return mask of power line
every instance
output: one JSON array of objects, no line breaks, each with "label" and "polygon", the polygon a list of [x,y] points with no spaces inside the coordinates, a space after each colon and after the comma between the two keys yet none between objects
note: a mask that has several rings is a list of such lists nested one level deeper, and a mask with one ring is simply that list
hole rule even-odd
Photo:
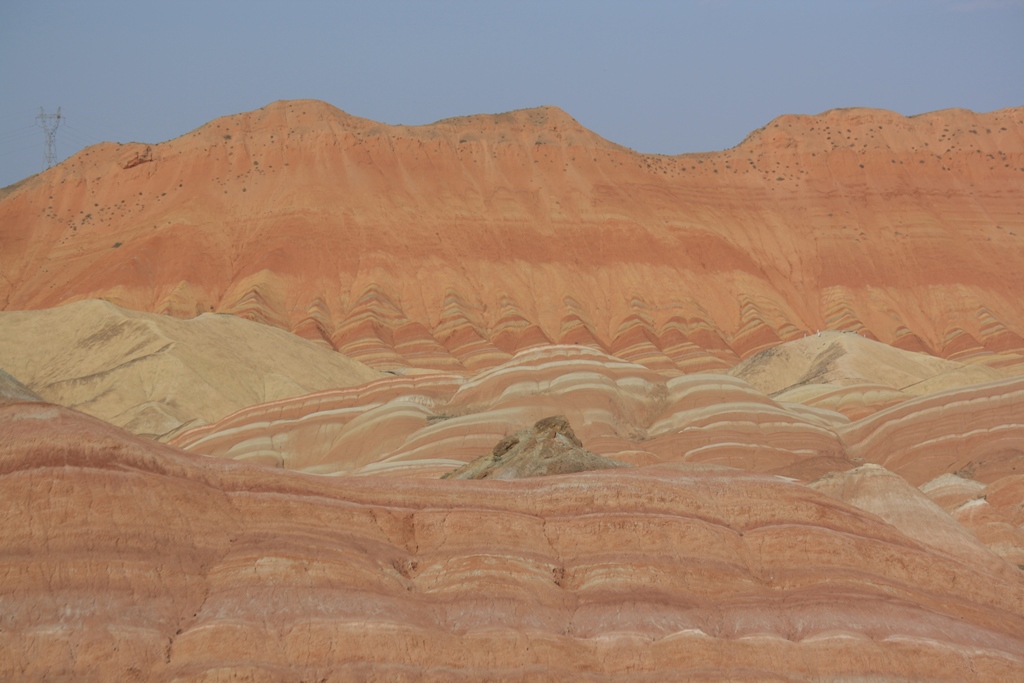
[{"label": "power line", "polygon": [[27,146],[16,149],[8,149],[6,148],[0,149],[0,157],[8,156],[12,156],[20,152],[26,151],[32,149],[37,149],[42,145],[38,141],[34,143]]},{"label": "power line", "polygon": [[51,168],[56,162],[56,132],[63,118],[60,107],[58,107],[55,114],[46,114],[43,108],[40,106],[40,112],[36,119],[38,124],[43,130],[46,138],[45,167],[47,169]]},{"label": "power line", "polygon": [[103,141],[102,140],[89,132],[65,123],[63,129],[75,139],[88,145],[95,144]]},{"label": "power line", "polygon": [[15,137],[25,137],[26,132],[36,128],[36,126],[29,125],[18,129],[6,130],[0,133],[0,139],[3,139]]}]

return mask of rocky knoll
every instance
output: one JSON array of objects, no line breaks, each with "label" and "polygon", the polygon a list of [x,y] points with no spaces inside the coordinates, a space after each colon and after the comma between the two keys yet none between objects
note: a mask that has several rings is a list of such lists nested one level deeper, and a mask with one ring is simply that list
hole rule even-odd
[{"label": "rocky knoll", "polygon": [[586,344],[665,372],[723,370],[758,351],[821,329],[851,330],[902,348],[959,360],[1024,351],[1024,325],[1018,300],[1024,281],[1024,108],[981,114],[953,109],[907,118],[891,112],[859,108],[777,118],[727,152],[665,156],[639,154],[606,141],[554,107],[445,120],[426,126],[389,126],[349,115],[319,101],[291,101],[220,119],[164,144],[97,145],[0,193],[0,307],[10,310],[48,308],[70,299],[103,298],[130,309],[189,317],[212,310],[265,322],[322,342],[375,367],[473,371],[498,365],[519,350],[553,342]]},{"label": "rocky knoll", "polygon": [[974,562],[910,536],[871,513],[782,478],[719,468],[698,470],[663,465],[507,481],[471,481],[316,477],[183,453],[66,409],[37,402],[0,405],[0,506],[4,521],[0,678],[24,680],[560,680],[816,680],[823,675],[848,679],[964,681],[1018,680],[1024,672],[1024,573],[1006,565]]},{"label": "rocky knoll", "polygon": [[531,428],[522,430],[500,441],[489,455],[485,455],[443,476],[444,479],[514,479],[526,477],[573,473],[627,466],[623,463],[599,456],[586,450],[564,416],[552,416],[539,421]]}]

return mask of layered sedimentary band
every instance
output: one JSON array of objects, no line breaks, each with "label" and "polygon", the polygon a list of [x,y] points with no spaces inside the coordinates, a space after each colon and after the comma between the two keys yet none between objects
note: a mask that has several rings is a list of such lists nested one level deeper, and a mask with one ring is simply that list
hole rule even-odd
[{"label": "layered sedimentary band", "polygon": [[561,346],[522,352],[512,361],[467,380],[446,375],[395,377],[357,388],[324,392],[248,408],[210,425],[182,433],[170,443],[204,455],[256,461],[315,473],[435,476],[489,452],[497,441],[549,414],[564,413],[587,448],[597,454],[641,465],[662,462],[704,463],[786,475],[807,481],[832,470],[847,470],[863,462],[879,463],[917,486],[946,473],[966,472],[984,482],[1024,472],[1024,423],[1020,418],[1024,397],[1024,377],[974,384],[916,398],[904,395],[892,408],[886,399],[858,421],[818,406],[774,400],[741,379],[711,372],[672,378],[584,347]]},{"label": "layered sedimentary band", "polygon": [[866,108],[778,118],[729,151],[670,157],[638,154],[603,139],[551,106],[412,127],[375,124],[314,101],[294,101],[217,120],[177,139],[154,145],[98,145],[0,194],[0,680],[319,680],[855,680],[1010,681],[1024,675],[1024,108],[982,114],[953,109],[909,118]]},{"label": "layered sedimentary band", "polygon": [[99,145],[0,193],[0,306],[7,309],[43,308],[82,298],[103,298],[131,309],[189,317],[214,310],[282,327],[376,367],[472,371],[501,364],[517,351],[549,343],[583,344],[668,373],[721,370],[759,351],[822,329],[850,331],[902,348],[959,360],[1005,354],[1018,364],[1024,341],[1019,295],[1024,289],[1024,189],[1024,109],[981,114],[951,109],[909,118],[885,111],[856,109],[778,118],[727,152],[673,156],[641,155],[602,139],[554,107],[448,120],[425,126],[389,126],[357,118],[320,102],[296,100],[217,120],[181,137],[158,145]]},{"label": "layered sedimentary band", "polygon": [[944,546],[913,538],[867,511],[779,477],[721,469],[694,470],[664,465],[505,482],[315,477],[197,456],[133,436],[83,415],[38,402],[0,406],[0,482],[6,522],[1,555],[4,579],[1,676],[5,678],[181,680],[241,675],[257,680],[285,677],[342,680],[369,677],[462,680],[627,680],[667,678],[782,680],[820,676],[946,680],[1012,680],[1024,673],[1024,576],[1007,564],[960,560]]}]

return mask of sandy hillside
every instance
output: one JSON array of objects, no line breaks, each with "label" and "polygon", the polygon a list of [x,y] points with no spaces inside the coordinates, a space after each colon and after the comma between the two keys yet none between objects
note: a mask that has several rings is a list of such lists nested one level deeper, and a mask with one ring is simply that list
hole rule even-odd
[{"label": "sandy hillside", "polygon": [[123,310],[107,302],[91,300],[41,311],[0,312],[0,362],[5,370],[49,402],[72,407],[143,435],[167,437],[184,427],[213,422],[242,407],[325,389],[362,384],[380,376],[365,365],[277,329],[226,315],[205,315],[189,320]]}]

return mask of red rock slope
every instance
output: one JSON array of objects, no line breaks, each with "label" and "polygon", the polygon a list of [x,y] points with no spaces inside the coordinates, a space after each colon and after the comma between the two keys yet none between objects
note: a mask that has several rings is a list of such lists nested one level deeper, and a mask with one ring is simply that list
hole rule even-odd
[{"label": "red rock slope", "polygon": [[0,192],[0,306],[6,309],[46,308],[67,300],[100,296],[128,308],[186,316],[213,309],[259,320],[317,339],[373,366],[476,370],[498,364],[518,350],[549,341],[590,345],[667,372],[725,368],[754,352],[818,329],[855,330],[896,346],[961,360],[985,352],[1020,352],[1024,347],[1024,268],[1024,108],[980,114],[954,109],[906,118],[890,112],[860,109],[830,111],[817,116],[781,116],[728,152],[670,157],[637,154],[600,138],[554,107],[461,118],[418,127],[390,126],[352,117],[319,101],[293,101],[217,120],[166,144],[96,145],[41,175]]},{"label": "red rock slope", "polygon": [[[986,554],[985,562],[963,561],[957,537],[936,533],[917,541],[871,513],[779,477],[725,470],[696,471],[660,466],[504,482],[315,477],[191,455],[128,434],[93,418],[42,403],[0,404],[0,502],[5,532],[0,538],[1,678],[8,680],[669,680],[814,680],[820,677],[866,680],[1006,681],[1024,677],[1024,573]],[[928,529],[941,508],[875,475],[830,487],[837,498],[901,497],[911,527]]]}]

